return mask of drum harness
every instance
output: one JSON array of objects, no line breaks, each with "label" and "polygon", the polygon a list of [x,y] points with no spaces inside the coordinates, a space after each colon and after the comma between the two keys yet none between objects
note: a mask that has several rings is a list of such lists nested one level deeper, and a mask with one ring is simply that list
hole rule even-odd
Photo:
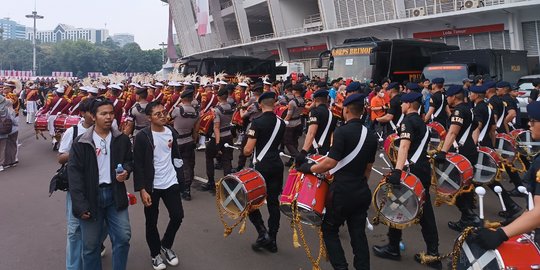
[{"label": "drum harness", "polygon": [[441,100],[441,105],[434,114],[431,115],[431,119],[433,120],[435,118],[439,116],[442,111],[442,110],[445,106],[445,101],[444,103],[445,98],[444,94],[441,94],[442,99]]},{"label": "drum harness", "polygon": [[404,116],[403,112],[395,125],[391,119],[389,122],[392,128],[396,133],[397,131],[397,130],[401,123],[404,117]]},{"label": "drum harness", "polygon": [[329,110],[328,109],[328,114],[329,114],[327,123],[325,128],[323,132],[320,137],[318,142],[314,139],[313,138],[312,144],[317,153],[319,154],[318,149],[323,145],[325,141],[333,119],[333,113]]}]

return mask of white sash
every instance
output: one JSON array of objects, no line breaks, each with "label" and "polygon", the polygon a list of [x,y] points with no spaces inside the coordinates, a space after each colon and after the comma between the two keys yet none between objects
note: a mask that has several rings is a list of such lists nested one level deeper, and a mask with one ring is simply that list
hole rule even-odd
[{"label": "white sash", "polygon": [[501,115],[496,124],[497,126],[497,128],[499,128],[503,122],[504,117],[505,117],[506,108],[507,107],[503,106],[503,110]]},{"label": "white sash", "polygon": [[367,135],[367,128],[364,126],[362,126],[362,133],[360,137],[360,139],[357,145],[352,152],[347,155],[346,157],[339,161],[333,169],[329,170],[329,174],[333,175],[336,172],[348,164],[358,155],[362,148],[366,139]]},{"label": "white sash", "polygon": [[116,99],[115,100],[113,104],[113,109],[118,103],[119,99],[118,98]]},{"label": "white sash", "polygon": [[212,95],[212,97],[210,101],[209,101],[207,105],[203,111],[204,112],[206,112],[210,107],[214,99],[215,95]]},{"label": "white sash", "polygon": [[397,129],[404,117],[404,116],[403,112],[398,120],[397,124],[394,124],[392,120],[391,119],[390,124],[393,130],[397,132]]},{"label": "white sash", "polygon": [[480,135],[479,133],[478,143],[482,142],[486,134],[489,127],[489,123],[491,118],[492,112],[491,107],[490,109],[488,105],[488,116],[487,123],[485,123],[485,125],[482,129]]},{"label": "white sash", "polygon": [[474,119],[474,115],[472,115],[472,120],[469,126],[465,132],[463,134],[457,143],[454,140],[453,146],[457,149],[460,147],[458,146],[462,146],[466,140],[469,134],[473,123],[472,122]]},{"label": "white sash", "polygon": [[429,139],[429,133],[430,135],[429,128],[426,127],[426,132],[419,146],[416,151],[413,155],[410,160],[412,163],[416,163],[420,157],[425,145]]},{"label": "white sash", "polygon": [[59,106],[63,98],[60,98],[57,102],[53,107],[50,112],[51,113]]},{"label": "white sash", "polygon": [[327,124],[318,142],[314,139],[312,143],[313,147],[316,149],[317,149],[322,146],[325,141],[327,135],[333,119],[333,115],[331,111],[329,109],[328,111],[329,115]]},{"label": "white sash", "polygon": [[81,99],[75,106],[75,108],[74,106],[71,110],[70,108],[70,113],[68,114],[72,115],[75,110],[79,107],[82,101]]},{"label": "white sash", "polygon": [[157,101],[162,95],[164,93],[160,92],[158,96],[153,99],[153,101]]},{"label": "white sash", "polygon": [[276,117],[276,124],[269,140],[258,155],[255,153],[254,152],[253,159],[253,164],[255,164],[259,162],[264,158],[275,138],[281,126],[281,121],[280,119]]},{"label": "white sash", "polygon": [[444,95],[440,95],[442,96],[441,105],[435,113],[434,113],[432,118],[434,118],[438,117],[440,113],[441,113],[443,108],[445,104],[444,103],[445,97]]}]

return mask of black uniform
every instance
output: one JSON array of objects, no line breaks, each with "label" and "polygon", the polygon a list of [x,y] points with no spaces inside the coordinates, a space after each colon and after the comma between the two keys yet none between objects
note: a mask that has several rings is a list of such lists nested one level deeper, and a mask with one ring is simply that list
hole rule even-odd
[{"label": "black uniform", "polygon": [[502,120],[500,120],[502,116],[504,108],[503,102],[499,96],[494,95],[494,96],[491,97],[488,102],[491,107],[493,111],[494,116],[498,117],[497,118],[496,125],[498,130],[501,125],[502,127]]},{"label": "black uniform", "polygon": [[[331,113],[328,108],[325,104],[321,104],[311,110],[309,118],[308,125],[318,125],[317,131],[314,138],[314,142],[318,144],[321,140],[322,135],[326,128]],[[320,144],[318,149],[314,149],[312,145],[312,152],[316,152],[314,151],[317,150],[319,154],[324,155],[329,152],[330,146],[331,136],[336,127],[337,119],[332,116],[332,121],[327,132],[323,142]]]},{"label": "black uniform", "polygon": [[435,110],[432,115],[433,116],[433,120],[439,123],[445,127],[447,127],[447,123],[448,117],[445,107],[447,106],[447,102],[445,97],[441,91],[440,91],[431,95],[430,104],[430,109],[432,106]]},{"label": "black uniform", "polygon": [[[509,95],[511,94],[506,94],[500,97],[500,98],[504,107],[504,115],[501,117],[506,118],[510,110],[514,110],[516,113],[516,118],[518,117],[517,112],[518,112],[517,108],[517,104],[515,100]],[[508,123],[509,129],[511,131],[519,127],[517,126],[512,121]],[[506,131],[503,124],[502,123],[500,127],[498,127],[497,132],[502,133],[506,133]]]},{"label": "black uniform", "polygon": [[[425,190],[425,202],[423,205],[423,212],[420,221],[421,229],[427,248],[428,254],[438,254],[438,249],[439,241],[437,228],[434,213],[430,199],[429,193],[431,182],[431,168],[427,154],[428,145],[427,141],[422,148],[420,156],[416,162],[409,164],[410,172],[419,178]],[[405,116],[400,128],[400,140],[409,140],[411,143],[407,156],[409,161],[419,148],[426,133],[427,127],[418,113],[410,113]],[[394,250],[399,250],[399,243],[401,240],[402,230],[390,228],[388,234],[390,244]],[[428,140],[429,143],[429,135]]]},{"label": "black uniform", "polygon": [[400,118],[402,117],[401,100],[400,102],[402,94],[400,93],[399,93],[390,100],[390,107],[387,112],[389,114],[393,115],[393,119],[391,121],[390,126],[392,127],[393,131],[397,132],[398,130]]},{"label": "black uniform", "polygon": [[[346,221],[349,232],[354,255],[354,268],[359,269],[370,269],[369,258],[369,252],[365,229],[367,213],[371,200],[371,192],[364,174],[367,165],[374,162],[377,146],[377,140],[373,133],[369,133],[359,154],[349,163],[334,174],[334,180],[330,186],[329,196],[326,205],[326,213],[323,220],[322,229],[324,239],[331,263],[334,269],[347,269],[348,265],[339,238],[339,229]],[[362,131],[363,121],[359,119],[353,119],[336,129],[334,136],[334,142],[327,157],[340,161],[353,151],[358,144]]]},{"label": "black uniform", "polygon": [[[278,120],[282,122],[278,132],[264,157],[255,163],[255,169],[261,173],[265,180],[267,192],[267,204],[269,215],[268,223],[269,235],[271,239],[275,241],[279,226],[280,217],[279,202],[279,195],[281,194],[283,182],[283,172],[284,166],[279,154],[279,145],[282,141],[285,130],[285,124],[283,120]],[[272,112],[264,112],[262,115],[254,119],[247,134],[249,138],[256,139],[256,143],[254,153],[255,158],[261,152],[270,139],[276,124],[277,116]],[[259,233],[266,231],[260,210],[257,209],[249,214],[249,219],[255,226]]]},{"label": "black uniform", "polygon": [[[532,160],[530,168],[527,171],[523,177],[523,179],[528,187],[528,191],[534,194],[532,195],[535,196],[540,196],[540,179],[538,175],[540,174],[540,154],[537,154],[533,160]],[[540,229],[536,229],[535,232],[535,239],[536,243],[540,243]]]}]

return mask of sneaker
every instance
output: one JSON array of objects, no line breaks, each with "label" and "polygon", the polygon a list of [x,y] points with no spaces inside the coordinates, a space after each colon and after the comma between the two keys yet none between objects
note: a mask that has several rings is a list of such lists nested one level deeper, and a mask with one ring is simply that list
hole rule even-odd
[{"label": "sneaker", "polygon": [[3,171],[4,171],[4,167],[0,165],[0,172]]},{"label": "sneaker", "polygon": [[198,146],[196,150],[198,151],[202,151],[206,149],[206,145],[202,144]]},{"label": "sneaker", "polygon": [[166,269],[166,265],[165,265],[163,260],[160,254],[159,254],[152,258],[152,265],[155,270],[161,270]]},{"label": "sneaker", "polygon": [[169,265],[174,266],[178,265],[178,259],[176,253],[171,249],[161,247],[161,251],[165,257],[166,260]]},{"label": "sneaker", "polygon": [[186,191],[182,192],[181,196],[183,200],[187,201],[191,201],[191,198],[190,191]]},{"label": "sneaker", "polygon": [[102,243],[101,248],[100,256],[103,257],[106,255],[106,248]]}]

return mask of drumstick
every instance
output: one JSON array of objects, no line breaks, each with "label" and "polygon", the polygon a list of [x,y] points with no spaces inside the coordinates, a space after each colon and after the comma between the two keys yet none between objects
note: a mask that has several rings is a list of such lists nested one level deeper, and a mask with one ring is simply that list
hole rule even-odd
[{"label": "drumstick", "polygon": [[[284,153],[285,152],[280,152],[279,154],[280,156],[292,159],[293,159],[295,158],[291,156]],[[318,160],[315,160],[309,157],[305,157],[309,160],[315,163],[319,163]]]},{"label": "drumstick", "polygon": [[384,175],[382,172],[374,168],[371,169],[382,176],[383,175]]},{"label": "drumstick", "polygon": [[228,148],[231,148],[236,150],[240,150],[241,149],[235,146],[233,146],[227,143],[225,143],[224,146]]},{"label": "drumstick", "polygon": [[393,168],[393,167],[386,159],[383,153],[380,153],[379,156],[387,165],[389,168]]},{"label": "drumstick", "polygon": [[385,140],[382,138],[382,134],[381,134],[377,132],[375,133],[378,135],[379,139],[378,140],[379,142],[383,142]]},{"label": "drumstick", "polygon": [[506,207],[502,197],[502,187],[500,186],[496,186],[495,185],[494,190],[497,194],[499,198],[500,204],[501,202],[502,210],[505,211],[506,211]]},{"label": "drumstick", "polygon": [[373,226],[370,222],[368,217],[366,217],[366,226],[368,230],[373,231],[374,227]]},{"label": "drumstick", "polygon": [[530,211],[534,209],[534,203],[532,193],[528,192],[526,188],[523,186],[519,186],[518,189],[519,192],[527,195],[528,197],[528,210]]},{"label": "drumstick", "polygon": [[476,187],[475,189],[475,193],[478,195],[479,199],[480,219],[484,220],[484,201],[483,203],[484,196],[486,192],[486,190],[482,187]]}]

